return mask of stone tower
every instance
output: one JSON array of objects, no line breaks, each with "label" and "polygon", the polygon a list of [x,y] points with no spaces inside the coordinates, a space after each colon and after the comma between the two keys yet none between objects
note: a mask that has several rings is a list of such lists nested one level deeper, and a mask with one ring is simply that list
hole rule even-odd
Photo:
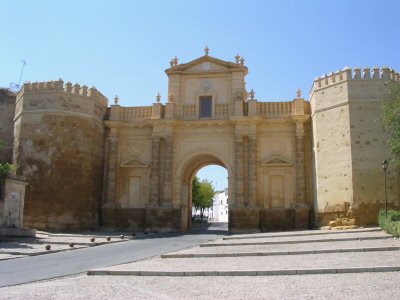
[{"label": "stone tower", "polygon": [[70,83],[64,84],[62,80],[56,81],[26,84],[17,95],[14,124],[14,145],[13,162],[19,165],[18,173],[25,176],[29,184],[27,188],[25,203],[25,225],[37,228],[68,229],[86,229],[93,228],[98,224],[99,208],[101,203],[104,149],[104,129],[103,120],[107,111],[108,100],[94,88],[89,89],[85,86],[74,85]]},{"label": "stone tower", "polygon": [[2,142],[2,148],[0,152],[0,162],[12,162],[13,142],[13,120],[15,108],[15,94],[7,89],[0,89],[0,139]]},{"label": "stone tower", "polygon": [[[383,206],[384,198],[383,172],[381,166],[382,160],[392,157],[386,145],[388,138],[383,125],[380,106],[387,92],[385,84],[388,80],[399,81],[399,74],[386,67],[381,69],[375,68],[354,69],[347,68],[316,79],[312,87],[310,100],[312,112],[314,159],[314,172],[315,206],[320,225],[324,225],[337,216],[349,214],[356,218],[356,223],[360,225],[376,224],[377,212]],[[398,205],[398,182],[391,169],[388,178],[388,202],[392,205]]]}]

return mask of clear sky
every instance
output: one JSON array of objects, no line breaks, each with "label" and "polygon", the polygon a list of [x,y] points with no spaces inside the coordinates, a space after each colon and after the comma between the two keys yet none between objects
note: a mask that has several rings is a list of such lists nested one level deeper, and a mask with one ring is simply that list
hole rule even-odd
[{"label": "clear sky", "polygon": [[[332,0],[328,1],[296,0],[291,1],[177,0],[110,1],[92,0],[44,1],[0,0],[0,87],[8,87],[10,82],[18,83],[24,58],[27,63],[21,81],[46,81],[59,79],[94,86],[112,101],[113,97],[118,94],[122,106],[152,105],[158,91],[165,103],[167,92],[167,77],[163,70],[168,69],[170,59],[176,55],[180,62],[187,62],[204,55],[204,46],[209,45],[210,55],[224,60],[233,61],[237,52],[245,58],[249,73],[246,80],[248,90],[254,89],[258,101],[290,101],[295,97],[297,88],[303,89],[303,96],[307,98],[314,78],[345,67],[388,66],[400,72],[399,48],[400,44],[399,33],[400,0]],[[215,168],[209,172],[210,179],[222,187],[227,174]]]}]

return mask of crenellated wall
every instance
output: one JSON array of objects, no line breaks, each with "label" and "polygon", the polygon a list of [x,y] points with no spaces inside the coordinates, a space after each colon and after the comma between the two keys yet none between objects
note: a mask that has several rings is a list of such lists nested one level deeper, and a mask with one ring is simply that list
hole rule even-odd
[{"label": "crenellated wall", "polygon": [[[381,106],[387,92],[385,84],[389,79],[400,83],[400,74],[387,67],[381,69],[377,68],[351,69],[347,67],[341,71],[329,74],[315,80],[311,92],[311,99],[313,131],[314,175],[314,186],[316,198],[316,204],[321,224],[326,224],[338,215],[346,215],[351,205],[352,215],[357,214],[356,223],[363,225],[376,224],[377,211],[383,206],[384,199],[382,161],[391,157],[387,146],[388,136],[382,123]],[[388,177],[389,201],[393,206],[398,206],[397,180],[395,176]]]},{"label": "crenellated wall", "polygon": [[94,88],[89,89],[85,86],[75,85],[58,80],[50,82],[30,83],[25,84],[17,96],[14,124],[15,135],[13,161],[19,165],[18,172],[26,177],[28,184],[25,202],[25,226],[52,229],[90,229],[97,227],[99,217],[98,213],[102,195],[102,185],[104,150],[104,129],[103,120],[107,111],[107,98]]}]

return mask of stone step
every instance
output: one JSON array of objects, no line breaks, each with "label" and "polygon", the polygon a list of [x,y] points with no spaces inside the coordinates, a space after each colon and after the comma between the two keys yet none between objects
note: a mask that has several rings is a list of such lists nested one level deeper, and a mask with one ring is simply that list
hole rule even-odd
[{"label": "stone step", "polygon": [[328,268],[302,269],[284,269],[252,271],[199,271],[146,271],[112,270],[91,270],[87,272],[87,275],[96,276],[102,275],[121,276],[159,276],[180,277],[185,276],[189,277],[202,276],[269,276],[295,275],[318,274],[332,274],[378,272],[396,272],[400,271],[400,266],[376,266],[374,267],[365,267],[343,268],[338,268],[334,269]]},{"label": "stone step", "polygon": [[238,259],[235,257],[202,257],[194,259],[192,258],[174,258],[164,259],[159,257],[143,261],[94,270],[91,274],[95,274],[106,273],[115,274],[119,272],[133,272],[133,274],[145,274],[141,272],[159,272],[163,274],[174,272],[181,274],[192,274],[190,272],[202,272],[205,274],[212,271],[212,274],[223,272],[232,272],[232,274],[239,274],[242,272],[257,274],[277,272],[293,272],[298,275],[298,269],[304,274],[315,272],[320,272],[315,270],[329,270],[333,273],[342,272],[349,269],[352,272],[362,272],[368,272],[377,268],[393,271],[400,267],[400,250],[393,250],[382,256],[382,251],[360,252],[351,252],[312,254],[283,255],[269,256],[254,256],[242,257]]},{"label": "stone step", "polygon": [[287,251],[263,252],[247,252],[225,253],[187,253],[167,254],[161,255],[161,258],[185,258],[218,257],[235,257],[258,256],[267,256],[288,255],[311,254],[336,253],[359,252],[385,251],[391,251],[400,250],[400,246],[393,246],[391,247],[379,247],[357,248],[328,249],[314,250],[309,250]]},{"label": "stone step", "polygon": [[370,233],[371,232],[383,232],[381,228],[377,227],[367,228],[347,230],[318,230],[310,231],[312,230],[302,231],[287,232],[265,233],[250,234],[242,235],[236,235],[224,237],[223,240],[243,240],[252,239],[267,238],[288,237],[311,236],[315,236],[320,235],[324,236],[334,234],[350,234],[366,232]]},{"label": "stone step", "polygon": [[358,240],[371,240],[388,239],[392,239],[393,237],[384,233],[376,233],[378,234],[370,235],[372,234],[364,235],[360,234],[352,236],[347,237],[325,237],[313,236],[305,238],[299,237],[296,239],[288,239],[276,238],[275,240],[267,239],[262,240],[262,239],[249,240],[245,242],[239,241],[228,241],[224,240],[215,242],[211,242],[199,245],[202,247],[237,246],[260,245],[288,244],[314,243],[323,242],[353,241]]},{"label": "stone step", "polygon": [[245,246],[237,245],[229,247],[200,247],[198,246],[169,253],[166,255],[175,254],[199,254],[201,255],[235,253],[280,252],[310,251],[325,250],[350,249],[359,249],[379,247],[379,248],[396,247],[400,247],[400,240],[394,239],[382,239],[380,240],[361,240],[341,241],[333,243],[319,242],[310,243],[292,244],[255,245],[247,245]]}]

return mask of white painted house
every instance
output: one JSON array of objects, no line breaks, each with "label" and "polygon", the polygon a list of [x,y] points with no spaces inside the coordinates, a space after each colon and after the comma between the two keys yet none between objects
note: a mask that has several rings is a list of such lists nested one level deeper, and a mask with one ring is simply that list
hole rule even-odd
[{"label": "white painted house", "polygon": [[211,221],[224,222],[228,222],[228,191],[226,188],[224,191],[220,191],[216,192],[214,197],[213,200],[213,204],[212,208],[210,208],[209,216],[209,220]]}]

